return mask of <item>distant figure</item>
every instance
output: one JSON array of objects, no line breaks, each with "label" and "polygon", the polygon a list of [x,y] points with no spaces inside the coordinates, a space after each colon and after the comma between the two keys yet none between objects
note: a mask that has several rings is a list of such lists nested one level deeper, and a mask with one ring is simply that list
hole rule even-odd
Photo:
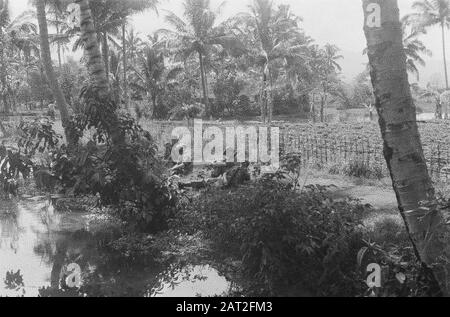
[{"label": "distant figure", "polygon": [[56,114],[55,105],[52,103],[48,105],[48,116],[53,120],[55,120]]},{"label": "distant figure", "polygon": [[449,118],[449,112],[448,114],[450,103],[450,90],[446,91],[440,95],[440,103],[442,108],[442,112],[444,117],[444,120],[448,120]]}]

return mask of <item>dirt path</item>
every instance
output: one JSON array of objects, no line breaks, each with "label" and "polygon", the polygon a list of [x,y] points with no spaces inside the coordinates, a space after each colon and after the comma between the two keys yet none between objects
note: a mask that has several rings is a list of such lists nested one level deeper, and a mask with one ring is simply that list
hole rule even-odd
[{"label": "dirt path", "polygon": [[378,181],[373,181],[357,179],[348,177],[314,173],[307,178],[306,183],[308,185],[318,185],[329,186],[331,185],[336,186],[330,189],[333,195],[336,199],[349,197],[358,199],[364,204],[369,204],[374,208],[374,212],[369,215],[364,221],[366,227],[370,227],[374,225],[378,222],[388,218],[400,223],[402,223],[401,217],[398,211],[398,207],[396,197],[390,183],[389,179]]},{"label": "dirt path", "polygon": [[314,174],[308,176],[306,180],[306,185],[313,185],[313,184],[326,186],[331,185],[336,187],[331,189],[331,191],[337,198],[344,197],[349,197],[360,199],[363,203],[372,205],[374,208],[386,210],[392,209],[397,211],[397,202],[395,194],[388,180],[374,181],[351,178],[337,175],[321,174],[314,173]]}]

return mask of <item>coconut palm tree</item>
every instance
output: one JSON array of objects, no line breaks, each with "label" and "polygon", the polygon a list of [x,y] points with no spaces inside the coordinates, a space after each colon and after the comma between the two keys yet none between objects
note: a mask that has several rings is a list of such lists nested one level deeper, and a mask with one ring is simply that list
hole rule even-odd
[{"label": "coconut palm tree", "polygon": [[[420,73],[418,67],[419,66],[425,67],[426,63],[423,56],[431,57],[432,53],[419,38],[424,32],[423,28],[417,27],[416,17],[410,15],[404,17],[401,21],[402,25],[403,43],[404,49],[407,59],[407,71],[411,74],[416,76],[417,81],[421,80],[420,79]],[[367,54],[367,48],[365,48],[363,54]]]},{"label": "coconut palm tree", "polygon": [[47,16],[49,25],[54,26],[56,33],[51,39],[52,43],[56,44],[58,60],[58,64],[61,69],[62,66],[62,56],[63,52],[68,50],[68,46],[70,42],[70,37],[66,33],[70,27],[67,22],[68,14],[67,10],[68,2],[60,0],[54,0],[46,2],[50,8],[49,8]]},{"label": "coconut palm tree", "polygon": [[[384,22],[381,28],[373,28],[365,24],[369,60],[372,71],[372,80],[376,101],[376,107],[380,117],[380,127],[384,145],[384,155],[392,178],[393,188],[397,197],[400,213],[403,219],[417,255],[424,265],[431,269],[444,295],[449,296],[450,277],[448,273],[450,269],[450,254],[449,250],[450,238],[449,227],[442,210],[436,206],[436,199],[432,181],[429,175],[416,120],[416,114],[407,74],[406,56],[403,47],[400,21],[397,0],[363,0],[365,19],[371,18],[366,7],[375,2],[381,7],[381,13],[390,12],[381,18]],[[425,1],[428,6],[439,1]]]},{"label": "coconut palm tree", "polygon": [[170,81],[175,79],[177,74],[184,69],[180,66],[175,66],[168,68],[165,64],[165,59],[163,53],[154,48],[150,47],[146,49],[138,59],[138,66],[134,70],[135,79],[133,81],[134,88],[143,92],[146,94],[150,105],[150,110],[149,117],[153,118],[159,96],[163,93],[166,87],[170,82]]},{"label": "coconut palm tree", "polygon": [[327,43],[324,48],[323,51],[323,55],[325,66],[330,72],[340,72],[342,71],[342,67],[340,66],[339,61],[340,60],[344,58],[343,56],[338,54],[340,50],[337,46]]},{"label": "coconut palm tree", "polygon": [[252,39],[246,42],[251,46],[250,54],[261,72],[262,83],[260,100],[262,120],[265,123],[267,118],[269,123],[272,121],[273,111],[272,97],[274,85],[276,78],[276,67],[278,63],[292,64],[305,63],[307,58],[307,53],[310,42],[300,29],[299,24],[302,20],[292,13],[289,6],[283,5],[276,8],[271,0],[254,0],[253,5],[249,6],[250,13],[241,13],[234,19],[233,29]]},{"label": "coconut palm tree", "polygon": [[[91,0],[90,2],[92,15],[94,20],[94,25],[102,42],[102,53],[107,75],[110,72],[108,59],[109,55],[109,46],[110,36],[119,36],[120,34],[124,37],[126,33],[127,20],[131,15],[142,12],[148,9],[152,9],[156,11],[160,0],[129,0],[125,1],[121,0],[111,0],[106,2],[101,0]],[[127,108],[129,100],[127,79],[128,61],[128,57],[126,41],[123,38],[122,42],[122,50],[123,84],[124,98]],[[107,80],[110,79],[108,75]]]},{"label": "coconut palm tree", "polygon": [[53,68],[49,40],[48,28],[47,23],[45,5],[45,0],[37,0],[36,2],[37,16],[39,25],[40,41],[42,60],[51,88],[61,115],[62,124],[64,128],[68,145],[71,149],[75,145],[72,136],[70,128],[70,119],[67,102],[60,86],[55,72]]},{"label": "coconut palm tree", "polygon": [[312,91],[314,104],[318,96],[320,104],[320,118],[321,122],[325,122],[325,107],[331,94],[335,92],[336,88],[339,88],[340,84],[339,73],[341,71],[341,67],[338,62],[343,57],[338,54],[339,50],[336,46],[327,43],[322,49],[317,45],[312,46],[310,50],[310,57],[309,64],[312,74],[310,81],[313,83],[313,87]]},{"label": "coconut palm tree", "polygon": [[221,6],[215,10],[211,9],[210,0],[184,0],[183,4],[184,12],[183,18],[178,16],[172,12],[168,12],[166,16],[166,20],[173,30],[164,29],[157,32],[166,35],[170,40],[171,45],[175,52],[176,58],[184,62],[194,54],[198,55],[199,66],[204,103],[206,108],[206,115],[211,117],[211,110],[209,106],[209,102],[206,65],[205,60],[207,60],[211,51],[219,47],[230,51],[234,51],[239,55],[242,46],[234,35],[226,32],[225,24],[217,24],[217,20],[220,14]]},{"label": "coconut palm tree", "polygon": [[418,64],[423,67],[426,65],[423,55],[424,56],[432,57],[432,52],[426,48],[423,42],[419,40],[419,37],[422,33],[420,29],[415,28],[409,16],[405,16],[402,20],[403,45],[407,59],[407,71],[412,74],[416,76],[418,82],[420,80],[420,76],[418,68]]},{"label": "coconut palm tree", "polygon": [[36,26],[32,20],[32,16],[29,10],[23,13],[13,20],[10,17],[9,0],[0,0],[0,79],[1,89],[0,93],[3,106],[3,110],[5,113],[9,113],[10,107],[8,100],[8,82],[7,80],[8,66],[10,62],[7,55],[7,49],[19,49],[23,46],[29,45],[31,43],[35,40],[34,36],[36,35]]},{"label": "coconut palm tree", "polygon": [[424,30],[431,27],[438,26],[441,28],[442,38],[443,55],[445,76],[446,82],[446,89],[449,90],[449,83],[447,63],[446,48],[446,39],[445,30],[450,27],[450,4],[449,0],[423,0],[414,2],[412,6],[417,12],[409,16],[411,20],[412,19],[419,30]]},{"label": "coconut palm tree", "polygon": [[[96,94],[98,98],[108,100],[110,91],[109,83],[107,77],[108,76],[105,70],[105,66],[99,46],[97,32],[94,25],[94,20],[91,12],[89,0],[76,0],[76,2],[79,6],[81,38],[83,42],[84,51],[84,55],[87,61],[87,67],[89,79],[89,86]],[[104,113],[103,123],[111,136],[112,142],[114,145],[121,146],[125,146],[125,137],[124,132],[120,127],[119,119],[115,109],[110,109],[110,113]]]},{"label": "coconut palm tree", "polygon": [[[110,72],[110,63],[108,60],[110,56],[109,51],[109,42],[117,42],[117,38],[126,34],[127,19],[132,15],[150,9],[156,11],[160,0],[110,0],[106,1],[100,0],[91,0],[89,3],[93,26],[98,38],[98,41],[101,42],[101,52],[104,64],[105,71],[108,75]],[[125,41],[122,41],[122,50],[123,86],[124,101],[128,104],[128,89],[127,84],[128,58],[127,45]],[[85,41],[80,37],[74,44],[73,51],[83,47]],[[72,36],[79,32],[79,27],[74,27],[66,33]],[[106,78],[109,85],[109,75]]]},{"label": "coconut palm tree", "polygon": [[[91,9],[89,0],[78,0],[74,1],[79,5],[81,39],[83,43],[85,57],[87,61],[88,74],[90,81],[90,86],[100,99],[107,99],[110,91],[109,86],[108,75],[105,70],[106,67],[100,50],[98,33],[94,23],[95,21]],[[105,124],[107,129],[111,135],[112,143],[119,146],[124,146],[125,142],[125,137],[124,132],[120,127],[119,119],[115,109],[110,109],[113,111],[104,114],[105,116],[103,124]],[[123,17],[122,22],[132,11],[128,5],[140,1],[126,1],[112,0],[106,5],[116,5],[118,14]],[[157,0],[148,0],[142,2],[149,3],[157,3]],[[126,69],[125,65],[122,66]]]},{"label": "coconut palm tree", "polygon": [[9,108],[7,99],[6,88],[7,84],[6,79],[6,72],[5,53],[4,49],[6,42],[4,29],[6,28],[10,21],[9,2],[8,0],[0,0],[0,42],[1,40],[0,49],[0,74],[1,92],[1,96],[3,103],[3,111],[8,114]]}]

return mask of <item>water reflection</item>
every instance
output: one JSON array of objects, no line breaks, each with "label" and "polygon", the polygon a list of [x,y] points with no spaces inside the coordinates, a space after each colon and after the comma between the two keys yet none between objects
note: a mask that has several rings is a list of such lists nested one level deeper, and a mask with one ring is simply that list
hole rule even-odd
[{"label": "water reflection", "polygon": [[[0,202],[0,296],[116,296],[207,296],[222,295],[230,289],[230,283],[213,268],[206,265],[192,265],[164,267],[158,264],[146,265],[130,262],[108,248],[107,243],[114,235],[114,229],[94,233],[89,230],[90,214],[84,213],[58,212],[47,197],[38,197],[28,200]],[[78,292],[67,290],[65,283],[65,267],[72,263],[78,264],[82,271],[82,286]]]},{"label": "water reflection", "polygon": [[181,269],[177,269],[171,273],[165,272],[159,277],[158,283],[159,287],[151,289],[150,296],[153,297],[174,297],[207,296],[216,296],[230,294],[233,290],[233,285],[227,281],[225,277],[221,276],[217,270],[208,265],[199,265],[197,266],[188,266]]}]

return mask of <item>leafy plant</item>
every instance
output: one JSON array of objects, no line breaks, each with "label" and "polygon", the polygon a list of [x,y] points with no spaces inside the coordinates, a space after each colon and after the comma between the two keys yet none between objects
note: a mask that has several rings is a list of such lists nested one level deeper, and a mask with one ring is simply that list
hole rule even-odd
[{"label": "leafy plant", "polygon": [[32,122],[24,121],[19,124],[18,131],[19,137],[18,144],[19,150],[26,155],[31,158],[37,153],[42,153],[50,151],[56,148],[61,141],[61,137],[54,131],[52,122],[47,119],[37,119]]},{"label": "leafy plant", "polygon": [[244,276],[249,278],[248,293],[256,295],[279,295],[297,291],[322,296],[341,296],[358,294],[360,286],[354,260],[358,251],[363,246],[360,216],[367,208],[351,200],[343,201],[334,201],[328,193],[325,187],[309,186],[300,194],[292,189],[291,185],[278,181],[271,176],[250,185],[234,190],[208,190],[180,213],[173,225],[179,228],[181,224],[192,232],[202,231],[212,242],[215,250],[235,260],[242,261]]},{"label": "leafy plant", "polygon": [[[84,114],[77,116],[72,123],[73,132],[80,140],[85,130],[92,128],[96,130],[88,144],[78,146],[77,151],[70,151],[64,147],[54,153],[53,173],[60,180],[65,192],[72,195],[99,195],[103,206],[111,206],[114,211],[130,225],[137,228],[154,231],[165,229],[165,223],[172,213],[172,209],[176,204],[176,191],[166,180],[163,174],[163,169],[156,156],[156,146],[150,134],[142,129],[129,115],[120,115],[115,123],[117,116],[107,115],[117,107],[112,99],[98,97],[93,90],[85,89],[83,96],[86,110]],[[123,138],[125,142],[114,142],[118,135]],[[120,131],[114,131],[112,127],[116,127]]]},{"label": "leafy plant", "polygon": [[6,272],[6,276],[4,280],[4,282],[7,288],[12,290],[15,289],[19,289],[19,288],[24,286],[24,283],[23,276],[20,270],[19,270],[16,272],[10,271]]},{"label": "leafy plant", "polygon": [[28,178],[30,174],[33,165],[31,161],[26,157],[20,154],[20,152],[15,152],[6,148],[3,143],[0,147],[0,191],[9,196],[10,195],[17,196],[18,192],[18,180],[21,175],[24,178]]}]

